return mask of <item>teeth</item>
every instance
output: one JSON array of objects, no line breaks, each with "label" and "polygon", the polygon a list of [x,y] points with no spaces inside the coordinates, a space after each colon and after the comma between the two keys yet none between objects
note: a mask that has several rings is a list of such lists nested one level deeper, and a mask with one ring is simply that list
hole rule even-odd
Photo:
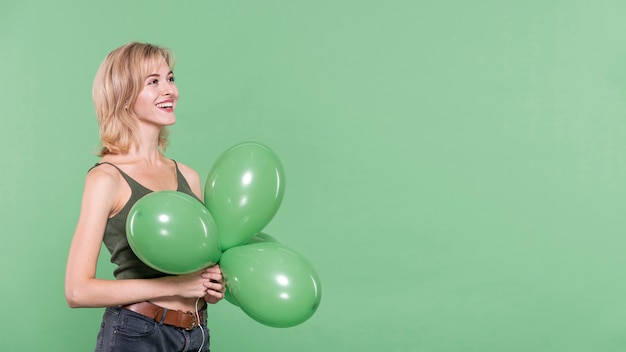
[{"label": "teeth", "polygon": [[162,103],[156,104],[157,107],[162,108],[169,108],[173,107],[173,103],[171,102],[165,102],[167,103]]}]

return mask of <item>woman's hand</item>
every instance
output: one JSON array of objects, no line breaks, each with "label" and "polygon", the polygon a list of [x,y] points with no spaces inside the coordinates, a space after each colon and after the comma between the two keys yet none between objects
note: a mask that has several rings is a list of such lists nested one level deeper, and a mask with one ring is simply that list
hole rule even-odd
[{"label": "woman's hand", "polygon": [[186,298],[197,298],[204,297],[207,293],[207,287],[212,284],[209,277],[205,277],[207,269],[202,270],[187,274],[166,276],[156,280],[162,280],[168,282],[170,286],[177,291],[172,293],[174,295]]},{"label": "woman's hand", "polygon": [[217,264],[213,266],[206,269],[202,272],[202,277],[208,281],[205,281],[206,294],[204,295],[204,299],[207,303],[214,304],[218,302],[224,298],[224,293],[226,288],[223,280],[223,276],[220,268]]}]

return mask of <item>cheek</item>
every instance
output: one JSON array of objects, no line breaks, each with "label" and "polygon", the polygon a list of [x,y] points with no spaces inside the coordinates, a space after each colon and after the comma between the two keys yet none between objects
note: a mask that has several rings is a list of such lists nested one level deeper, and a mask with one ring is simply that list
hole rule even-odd
[{"label": "cheek", "polygon": [[142,106],[151,105],[154,98],[151,93],[144,91],[137,96],[135,104],[137,106]]},{"label": "cheek", "polygon": [[134,107],[134,111],[136,112],[140,112],[145,110],[151,107],[152,104],[151,103],[149,104],[147,99],[143,98],[140,96],[139,96],[136,101]]}]

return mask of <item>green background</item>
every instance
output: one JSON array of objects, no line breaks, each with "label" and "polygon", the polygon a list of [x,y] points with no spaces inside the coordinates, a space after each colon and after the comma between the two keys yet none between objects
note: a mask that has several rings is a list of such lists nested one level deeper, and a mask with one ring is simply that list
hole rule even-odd
[{"label": "green background", "polygon": [[[136,39],[171,47],[177,56],[176,76],[181,95],[168,156],[193,166],[204,178],[217,157],[230,146],[243,141],[259,141],[271,147],[283,162],[287,176],[286,199],[265,231],[308,258],[322,278],[323,302],[314,316],[299,326],[280,330],[258,324],[226,301],[209,309],[213,351],[623,351],[626,346],[625,220],[626,184],[626,3],[616,0],[580,1],[399,1],[284,1],[24,1],[7,1],[0,12],[1,193],[2,269],[0,351],[92,351],[102,309],[68,309],[63,290],[65,259],[78,214],[85,172],[96,161],[97,125],[90,95],[93,77],[104,56],[115,47]],[[111,277],[112,267],[105,252],[100,259],[99,276]]]}]

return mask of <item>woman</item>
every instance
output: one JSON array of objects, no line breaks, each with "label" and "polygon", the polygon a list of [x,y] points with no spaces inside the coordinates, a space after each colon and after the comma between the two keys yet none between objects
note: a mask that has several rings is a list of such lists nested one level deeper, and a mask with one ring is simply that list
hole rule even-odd
[{"label": "woman", "polygon": [[[102,146],[99,155],[102,160],[87,172],[80,214],[68,256],[65,285],[66,297],[69,307],[106,307],[97,341],[96,351],[169,351],[188,350],[209,351],[209,335],[206,326],[206,302],[213,304],[224,298],[224,288],[221,270],[218,265],[190,274],[173,276],[154,270],[140,261],[130,248],[125,233],[126,218],[132,205],[142,196],[154,191],[177,190],[202,200],[202,190],[199,176],[192,168],[167,158],[163,153],[168,143],[166,127],[176,122],[174,111],[179,97],[173,74],[174,58],[169,50],[153,45],[133,42],[112,51],[101,64],[94,81],[93,98],[98,118]],[[111,253],[111,261],[117,266],[114,272],[116,280],[96,279],[96,264],[103,241]]]}]

